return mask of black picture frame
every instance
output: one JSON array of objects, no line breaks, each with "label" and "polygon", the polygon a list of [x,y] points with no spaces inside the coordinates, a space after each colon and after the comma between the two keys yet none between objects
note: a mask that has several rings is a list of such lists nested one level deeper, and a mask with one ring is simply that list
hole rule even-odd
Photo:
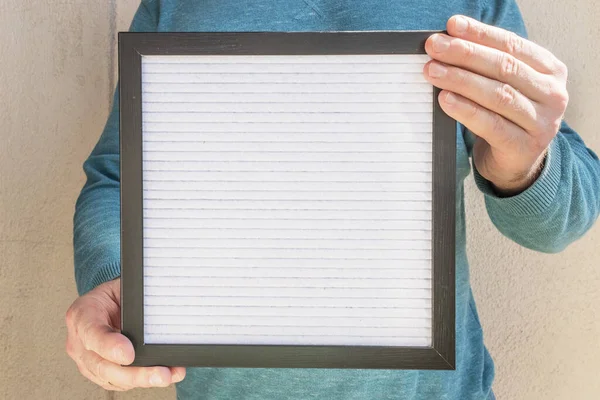
[{"label": "black picture frame", "polygon": [[456,122],[443,112],[438,101],[439,88],[434,89],[433,137],[432,268],[432,347],[251,345],[144,344],[142,160],[142,98],[141,65],[142,57],[148,55],[268,55],[425,54],[424,43],[433,31],[362,31],[358,32],[285,32],[154,33],[122,32],[118,36],[119,52],[121,235],[121,311],[122,333],[132,341],[135,351],[134,365],[141,366],[155,365],[209,367],[268,368],[343,368],[366,369],[424,369],[455,370],[455,228]]}]

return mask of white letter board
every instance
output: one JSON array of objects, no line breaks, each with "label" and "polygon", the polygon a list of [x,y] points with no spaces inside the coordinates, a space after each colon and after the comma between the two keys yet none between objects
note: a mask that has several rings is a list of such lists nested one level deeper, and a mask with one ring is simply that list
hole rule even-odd
[{"label": "white letter board", "polygon": [[429,59],[422,48],[430,32],[334,32],[320,33],[120,33],[120,59],[122,283],[122,331],[135,343],[136,365],[311,368],[419,368],[450,369],[454,368],[454,284],[455,122],[442,112],[437,100],[438,91],[425,80],[421,71]]}]

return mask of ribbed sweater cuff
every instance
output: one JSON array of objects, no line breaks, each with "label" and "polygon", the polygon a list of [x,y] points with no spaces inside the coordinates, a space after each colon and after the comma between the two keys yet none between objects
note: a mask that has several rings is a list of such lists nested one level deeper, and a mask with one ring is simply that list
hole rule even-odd
[{"label": "ribbed sweater cuff", "polygon": [[561,151],[559,141],[555,139],[550,144],[546,157],[545,164],[541,173],[537,180],[528,188],[524,191],[514,196],[508,197],[499,197],[494,190],[491,183],[486,179],[480,175],[475,166],[473,167],[475,182],[480,191],[484,192],[486,203],[489,208],[495,208],[506,213],[516,216],[527,216],[536,215],[542,213],[554,202],[559,186],[561,178]]},{"label": "ribbed sweater cuff", "polygon": [[121,275],[120,261],[116,261],[108,264],[106,264],[94,271],[87,279],[83,286],[83,289],[80,295],[84,294],[101,284],[113,280]]}]

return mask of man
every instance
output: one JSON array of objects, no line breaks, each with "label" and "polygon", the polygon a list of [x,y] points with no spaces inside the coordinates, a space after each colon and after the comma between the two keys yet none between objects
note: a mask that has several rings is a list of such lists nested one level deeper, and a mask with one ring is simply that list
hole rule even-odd
[{"label": "man", "polygon": [[454,0],[441,3],[430,0],[286,0],[207,0],[203,1],[143,0],[131,24],[131,31],[312,31],[335,30],[448,30],[448,35],[436,34],[427,41],[426,50],[433,59],[422,71],[429,82],[443,89],[440,98],[441,106],[457,123],[456,371],[415,371],[373,370],[191,368],[186,372],[182,367],[125,367],[134,360],[133,345],[117,331],[120,325],[119,266],[119,196],[118,95],[99,143],[83,166],[88,178],[77,203],[74,222],[75,274],[80,297],[71,305],[66,318],[69,332],[67,351],[83,375],[108,390],[125,390],[137,387],[166,386],[176,382],[178,399],[461,399],[494,399],[491,389],[494,373],[493,362],[486,349],[469,283],[465,244],[463,182],[470,169],[470,156],[477,186],[485,194],[487,211],[500,232],[523,246],[543,252],[558,252],[583,235],[597,218],[600,207],[600,161],[581,139],[562,119],[568,102],[566,66],[548,51],[524,39],[526,31],[515,0]]}]

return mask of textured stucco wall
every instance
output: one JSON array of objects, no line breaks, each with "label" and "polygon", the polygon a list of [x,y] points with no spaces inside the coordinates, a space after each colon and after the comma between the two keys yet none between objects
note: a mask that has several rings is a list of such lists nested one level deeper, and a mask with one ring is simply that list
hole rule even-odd
[{"label": "textured stucco wall", "polygon": [[[84,379],[64,352],[64,313],[76,295],[73,280],[71,233],[74,202],[83,182],[81,164],[96,141],[105,122],[115,80],[115,32],[126,29],[139,0],[113,0],[105,2],[86,0],[40,2],[29,0],[4,0],[0,1],[0,239],[0,391],[0,399],[151,399],[174,398],[173,389],[139,390],[127,393],[106,393]],[[469,182],[467,201],[472,277],[487,341],[497,365],[496,391],[500,399],[596,399],[600,393],[600,338],[600,319],[596,308],[600,301],[600,225],[562,254],[549,256],[526,251],[503,238],[488,221],[480,195]],[[600,117],[594,95],[600,92],[600,79],[595,76],[600,59],[600,47],[591,40],[600,36],[600,9],[590,0],[575,2],[520,0],[532,38],[552,50],[570,66],[571,105],[566,117],[592,147],[600,151]]]}]

